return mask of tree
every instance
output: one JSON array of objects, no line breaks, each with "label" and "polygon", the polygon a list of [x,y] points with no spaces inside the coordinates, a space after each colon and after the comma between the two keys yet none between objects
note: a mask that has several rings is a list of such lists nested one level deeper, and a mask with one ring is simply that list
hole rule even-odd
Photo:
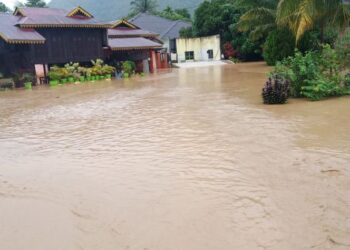
[{"label": "tree", "polygon": [[180,20],[191,21],[189,12],[185,9],[177,9],[173,10],[170,6],[167,6],[164,10],[156,14],[158,15],[165,18],[172,20]]},{"label": "tree", "polygon": [[188,10],[189,9],[183,8],[181,9],[175,9],[175,12],[180,15],[187,19],[191,19],[191,15]]},{"label": "tree", "polygon": [[237,0],[236,4],[246,11],[240,18],[240,20],[238,23],[238,29],[243,32],[249,32],[250,36],[253,40],[257,40],[267,36],[272,30],[276,29],[276,15],[278,0]]},{"label": "tree", "polygon": [[331,26],[334,28],[343,28],[349,24],[350,18],[350,9],[349,5],[344,4],[342,0],[280,0],[277,9],[277,25],[286,25],[294,32],[297,43],[305,32],[310,29],[317,28],[320,30],[321,42],[324,42],[324,34],[325,28]]},{"label": "tree", "polygon": [[295,44],[294,42],[295,38],[294,36],[289,29],[285,28],[281,29],[277,29],[271,32],[268,36],[264,45],[264,49],[263,56],[267,64],[271,66],[276,64],[278,61],[282,61],[283,59],[293,55],[294,54]]},{"label": "tree", "polygon": [[0,12],[8,12],[9,10],[9,9],[4,3],[0,2]]},{"label": "tree", "polygon": [[27,2],[25,4],[26,7],[37,7],[42,8],[47,7],[46,2],[42,0],[27,0]]},{"label": "tree", "polygon": [[195,10],[193,27],[196,36],[206,36],[220,34],[221,38],[222,46],[227,42],[231,42],[236,53],[235,56],[243,60],[255,60],[261,58],[263,39],[255,40],[250,39],[249,33],[241,32],[238,28],[237,24],[240,18],[245,11],[236,4],[236,0],[213,0],[211,1],[205,1]]},{"label": "tree", "polygon": [[157,1],[155,0],[134,0],[130,3],[132,8],[131,9],[132,13],[144,13],[146,12],[155,13],[157,8]]}]

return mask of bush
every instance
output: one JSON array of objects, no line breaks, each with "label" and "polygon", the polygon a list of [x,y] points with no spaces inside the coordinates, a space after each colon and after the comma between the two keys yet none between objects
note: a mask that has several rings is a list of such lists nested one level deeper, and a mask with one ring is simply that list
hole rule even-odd
[{"label": "bush", "polygon": [[223,46],[223,52],[226,59],[228,59],[233,58],[236,54],[236,53],[231,43],[232,42],[226,42]]},{"label": "bush", "polygon": [[102,61],[102,60],[98,59],[95,61],[91,61],[91,62],[93,66],[89,68],[80,66],[79,63],[69,63],[64,65],[64,67],[52,66],[48,74],[50,79],[54,81],[56,80],[60,80],[72,77],[76,80],[80,79],[82,77],[100,76],[101,75],[112,74],[115,70],[115,68],[106,64]]},{"label": "bush", "polygon": [[300,52],[296,50],[294,57],[289,57],[281,62],[277,63],[275,68],[272,74],[276,74],[282,76],[290,82],[291,96],[296,97],[302,97],[301,91],[302,87],[306,85],[306,80],[315,79],[320,74],[320,70],[317,64],[317,54],[313,52],[308,52],[305,56]]},{"label": "bush", "polygon": [[293,34],[287,29],[277,29],[279,30],[272,31],[267,38],[266,43],[265,41],[264,47],[263,56],[268,65],[274,65],[279,61],[280,61],[289,56],[293,55],[295,46],[294,47],[295,42],[295,38]]},{"label": "bush", "polygon": [[122,63],[122,67],[123,73],[128,75],[129,76],[133,75],[135,72],[136,66],[134,62],[132,61],[126,61]]},{"label": "bush", "polygon": [[16,87],[23,87],[24,85],[24,83],[31,82],[31,83],[35,82],[36,79],[33,73],[19,73],[14,75],[13,79],[15,83]]},{"label": "bush", "polygon": [[289,81],[284,78],[280,76],[276,75],[275,75],[271,77],[270,77],[266,83],[265,86],[262,91],[262,95],[264,103],[265,104],[284,104],[287,102],[289,95]]},{"label": "bush", "polygon": [[301,91],[302,95],[308,98],[313,101],[317,101],[327,97],[338,96],[344,95],[345,94],[344,90],[341,86],[340,84],[341,80],[337,79],[328,79],[324,77],[320,76],[318,78],[309,80],[306,80],[306,86],[303,86]]},{"label": "bush", "polygon": [[291,87],[291,95],[294,97],[306,97],[312,100],[319,100],[328,97],[344,95],[349,93],[350,79],[342,75],[342,70],[343,66],[335,50],[330,47],[330,45],[323,46],[321,51],[317,52],[308,52],[304,55],[300,52],[296,51],[294,57],[289,57],[276,65],[271,75],[275,75],[276,74],[290,81]]}]

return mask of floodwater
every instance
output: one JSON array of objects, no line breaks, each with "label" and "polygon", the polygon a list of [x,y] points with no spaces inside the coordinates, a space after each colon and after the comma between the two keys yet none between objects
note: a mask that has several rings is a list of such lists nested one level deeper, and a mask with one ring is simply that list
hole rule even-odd
[{"label": "floodwater", "polygon": [[29,91],[19,90],[0,93],[0,250],[7,250],[134,250],[227,250],[283,249],[344,250],[350,248],[350,98],[346,97],[317,102],[294,100],[283,106],[266,106],[261,104],[260,92],[268,70],[262,63],[243,64],[174,70],[147,77],[129,80],[64,86],[51,89],[46,87]]}]

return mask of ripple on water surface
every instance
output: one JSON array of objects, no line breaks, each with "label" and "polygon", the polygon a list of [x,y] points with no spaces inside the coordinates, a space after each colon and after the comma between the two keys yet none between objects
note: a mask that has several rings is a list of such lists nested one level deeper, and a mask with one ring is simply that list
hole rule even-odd
[{"label": "ripple on water surface", "polygon": [[[320,132],[328,126],[327,117],[313,111],[320,109],[318,105],[293,101],[286,106],[268,107],[260,105],[260,89],[268,69],[260,63],[181,70],[135,80],[63,87],[54,89],[43,88],[32,92],[18,91],[2,94],[0,109],[3,113],[0,123],[0,222],[0,241],[5,243],[5,249],[19,249],[24,245],[37,249],[308,249],[346,249],[350,244],[347,236],[350,232],[349,203],[349,144],[343,140],[331,140],[330,134]],[[40,242],[32,241],[48,230],[49,226],[57,225],[55,242],[48,237]],[[343,132],[349,119],[333,114],[332,118],[338,129]],[[330,102],[332,109],[349,104],[350,98]],[[35,222],[34,218],[48,223],[38,223],[37,230],[30,230]],[[316,122],[317,131],[309,132]],[[23,211],[23,206],[32,208]],[[336,124],[338,118],[343,125]]]}]

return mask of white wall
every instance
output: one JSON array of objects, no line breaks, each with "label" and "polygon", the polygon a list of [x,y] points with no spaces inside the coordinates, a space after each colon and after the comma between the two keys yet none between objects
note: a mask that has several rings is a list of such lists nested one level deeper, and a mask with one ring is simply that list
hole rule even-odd
[{"label": "white wall", "polygon": [[[203,37],[193,38],[180,38],[176,40],[177,48],[178,61],[180,62],[185,61],[185,52],[188,51],[194,51],[194,60],[197,61],[205,61],[212,60],[216,61],[221,60],[220,38],[219,34],[214,36]],[[207,50],[213,50],[213,59],[209,59],[208,56]]]}]

